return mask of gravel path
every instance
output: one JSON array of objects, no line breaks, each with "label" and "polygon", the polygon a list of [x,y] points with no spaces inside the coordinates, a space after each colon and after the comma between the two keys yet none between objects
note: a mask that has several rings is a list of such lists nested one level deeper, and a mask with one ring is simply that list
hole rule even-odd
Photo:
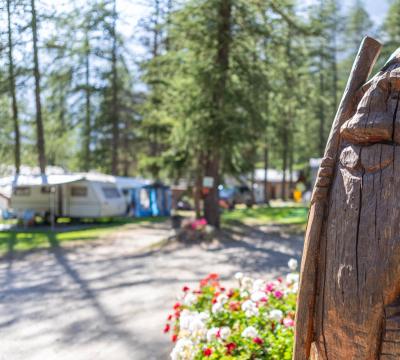
[{"label": "gravel path", "polygon": [[170,235],[168,224],[151,224],[114,233],[112,239],[104,239],[87,244],[60,247],[55,246],[49,250],[31,253],[13,258],[0,259],[0,360],[111,360],[160,360],[167,359],[171,347],[168,337],[162,333],[165,318],[183,284],[195,285],[199,279],[211,272],[220,273],[223,279],[230,279],[238,270],[258,277],[271,278],[287,272],[287,261],[292,257],[300,258],[303,243],[302,236],[286,234],[283,227],[236,227],[222,241],[205,245],[169,244],[157,249],[155,245]]}]

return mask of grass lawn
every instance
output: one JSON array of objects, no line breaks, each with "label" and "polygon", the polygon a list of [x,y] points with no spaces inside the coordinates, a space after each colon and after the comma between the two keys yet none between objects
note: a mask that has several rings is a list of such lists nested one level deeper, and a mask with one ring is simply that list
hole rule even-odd
[{"label": "grass lawn", "polygon": [[52,230],[46,227],[34,228],[17,228],[8,230],[0,231],[0,256],[17,251],[25,251],[42,248],[57,247],[61,242],[72,241],[80,241],[95,240],[129,224],[159,222],[164,221],[166,217],[156,217],[152,218],[141,219],[135,218],[123,218],[110,221],[106,219],[94,222],[86,222],[77,226],[72,225],[70,230],[65,225],[64,228]]},{"label": "grass lawn", "polygon": [[303,226],[307,223],[308,207],[300,206],[282,206],[276,207],[256,206],[252,208],[241,208],[230,211],[225,211],[222,216],[222,222],[229,225],[229,223],[236,222],[240,222],[249,225],[278,224],[285,225],[299,225]]}]

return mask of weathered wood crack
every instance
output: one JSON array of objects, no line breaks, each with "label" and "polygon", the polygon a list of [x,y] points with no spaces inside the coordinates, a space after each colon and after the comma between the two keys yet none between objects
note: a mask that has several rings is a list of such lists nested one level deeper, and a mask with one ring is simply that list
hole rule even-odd
[{"label": "weathered wood crack", "polygon": [[400,112],[400,58],[396,57],[370,80],[366,82],[380,48],[379,43],[367,37],[359,51],[344,95],[334,122],[318,175],[312,199],[303,255],[297,313],[294,360],[316,359],[321,360],[378,360],[400,359]]}]

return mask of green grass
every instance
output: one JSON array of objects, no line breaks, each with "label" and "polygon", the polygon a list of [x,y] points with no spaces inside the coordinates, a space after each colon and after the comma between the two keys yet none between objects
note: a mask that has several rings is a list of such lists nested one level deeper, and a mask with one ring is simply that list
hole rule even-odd
[{"label": "green grass", "polygon": [[223,213],[222,218],[223,223],[241,222],[248,225],[276,224],[289,225],[303,225],[307,223],[308,208],[303,206],[287,206],[277,207],[258,206],[248,209],[249,208],[236,209],[232,211],[227,211]]},{"label": "green grass", "polygon": [[[53,231],[48,228],[18,228],[2,231],[0,231],[0,256],[9,253],[54,247],[58,246],[62,242],[85,241],[95,240],[101,237],[109,234],[129,224],[140,224],[160,222],[166,219],[163,217],[156,217],[143,219],[135,218],[120,218],[110,221],[106,219],[102,219],[96,222],[87,220],[77,228],[73,227],[68,231],[68,225],[62,229],[57,230],[57,228]],[[63,221],[64,225],[68,221]]]}]

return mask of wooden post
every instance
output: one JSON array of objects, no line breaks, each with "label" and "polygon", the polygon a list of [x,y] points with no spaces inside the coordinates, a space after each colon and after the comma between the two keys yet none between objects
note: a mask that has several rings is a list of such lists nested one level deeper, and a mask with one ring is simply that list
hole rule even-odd
[{"label": "wooden post", "polygon": [[321,256],[320,251],[321,231],[325,215],[326,205],[329,198],[330,190],[338,155],[340,140],[340,129],[343,124],[354,112],[356,104],[355,94],[368,79],[381,49],[381,44],[372,38],[366,36],[362,42],[349,77],[347,85],[331,128],[323,159],[320,166],[312,197],[305,239],[303,255],[301,266],[300,285],[297,306],[295,342],[293,360],[309,360],[311,345],[314,340],[314,320],[317,285],[317,275],[320,270],[319,263]]}]

